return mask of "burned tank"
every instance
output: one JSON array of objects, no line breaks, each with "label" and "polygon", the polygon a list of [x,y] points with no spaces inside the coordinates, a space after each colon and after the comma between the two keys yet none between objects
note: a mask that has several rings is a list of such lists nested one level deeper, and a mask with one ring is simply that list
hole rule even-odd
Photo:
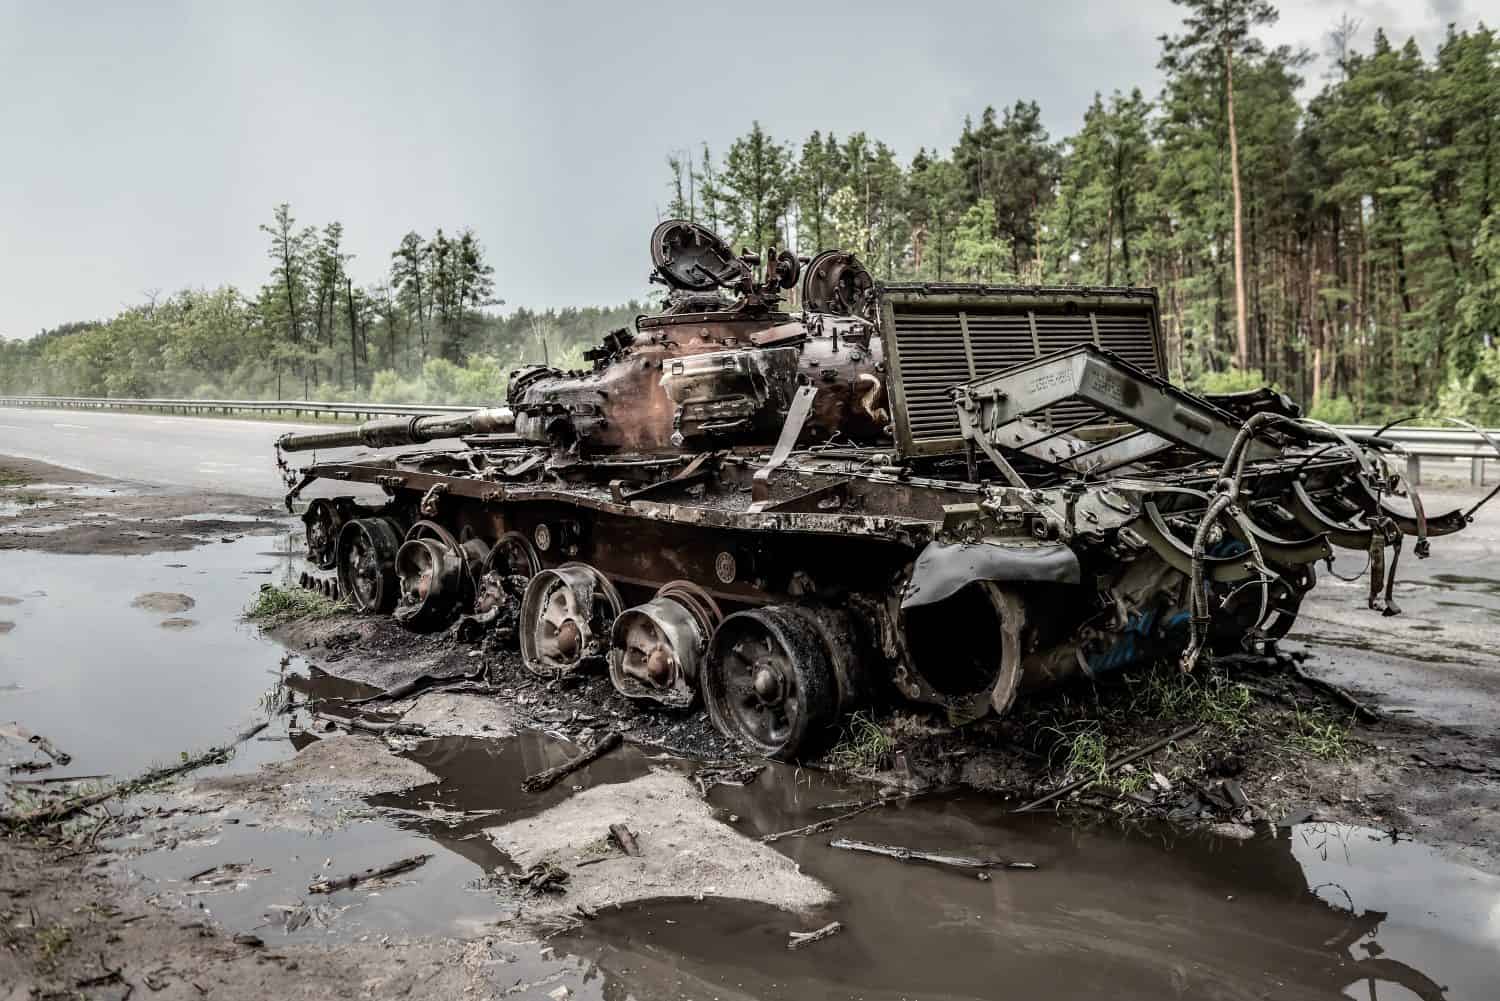
[{"label": "burned tank", "polygon": [[[1405,538],[1425,557],[1429,538],[1463,529],[1466,512],[1428,513],[1388,460],[1395,446],[1378,436],[1354,437],[1302,417],[1295,403],[1274,391],[1198,396],[1169,383],[1154,290],[877,282],[850,252],[736,254],[712,231],[674,219],[652,232],[653,278],[669,290],[664,311],[605,334],[581,372],[532,365],[513,373],[504,406],[281,437],[277,451],[294,500],[317,479],[374,485],[377,499],[314,499],[304,510],[308,554],[359,612],[389,614],[418,631],[513,620],[525,669],[545,678],[603,669],[623,695],[680,709],[701,704],[719,730],[757,754],[788,760],[812,754],[853,708],[894,699],[936,706],[957,723],[1006,712],[1029,691],[1081,674],[1096,677],[1168,656],[1190,671],[1202,658],[1274,642],[1288,632],[1321,564],[1346,548],[1370,559],[1369,608],[1394,615],[1391,586]],[[375,451],[320,457],[296,469],[280,454],[357,446]],[[797,288],[800,311],[782,308]]]}]

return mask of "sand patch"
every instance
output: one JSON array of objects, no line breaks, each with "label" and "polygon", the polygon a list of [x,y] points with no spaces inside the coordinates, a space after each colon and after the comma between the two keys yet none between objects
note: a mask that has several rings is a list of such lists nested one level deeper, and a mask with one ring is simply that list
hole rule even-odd
[{"label": "sand patch", "polygon": [[364,800],[377,794],[398,792],[436,781],[437,777],[418,763],[392,754],[382,741],[373,737],[338,734],[325,737],[304,748],[293,758],[268,764],[253,773],[213,777],[198,782],[181,794],[190,801],[219,807],[242,808],[256,813],[270,825],[301,830],[330,830],[371,812]]},{"label": "sand patch", "polygon": [[180,613],[192,609],[196,603],[195,599],[185,594],[166,592],[146,592],[136,596],[131,603],[133,607],[153,612],[166,613]]},{"label": "sand patch", "polygon": [[436,692],[422,695],[414,701],[394,703],[391,708],[401,714],[401,722],[420,725],[433,735],[497,738],[512,736],[516,733],[514,713],[510,703],[494,696]]}]

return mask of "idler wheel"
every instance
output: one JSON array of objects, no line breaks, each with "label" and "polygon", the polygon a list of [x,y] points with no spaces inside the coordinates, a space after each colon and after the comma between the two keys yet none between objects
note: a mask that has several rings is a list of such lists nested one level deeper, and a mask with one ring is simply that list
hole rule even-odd
[{"label": "idler wheel", "polygon": [[433,538],[417,538],[406,541],[398,550],[395,565],[400,594],[394,615],[405,626],[416,631],[432,631],[443,627],[451,620],[459,605],[463,593],[465,565],[462,553],[454,550],[441,540]]},{"label": "idler wheel", "polygon": [[618,691],[626,697],[651,700],[677,708],[689,707],[696,697],[701,666],[710,640],[724,616],[708,592],[688,581],[674,581],[662,586],[650,601],[623,611],[613,622],[609,660],[610,679]]},{"label": "idler wheel", "polygon": [[339,533],[336,560],[340,590],[357,611],[364,613],[389,612],[396,606],[398,594],[394,560],[401,545],[401,534],[391,520],[379,517],[355,519],[346,523]]},{"label": "idler wheel", "polygon": [[333,504],[326,497],[312,500],[302,516],[308,562],[320,569],[326,570],[335,568],[337,559],[337,543],[339,530],[337,513]]},{"label": "idler wheel", "polygon": [[557,677],[571,673],[605,656],[611,626],[622,610],[622,601],[613,584],[595,568],[581,563],[567,563],[559,567],[540,571],[531,578],[523,598],[519,629],[522,661],[527,670],[542,677]]},{"label": "idler wheel", "polygon": [[725,618],[714,635],[701,681],[703,696],[711,720],[720,732],[755,753],[781,761],[816,752],[831,733],[838,718],[838,684],[832,651],[812,618],[785,605],[738,612]]}]

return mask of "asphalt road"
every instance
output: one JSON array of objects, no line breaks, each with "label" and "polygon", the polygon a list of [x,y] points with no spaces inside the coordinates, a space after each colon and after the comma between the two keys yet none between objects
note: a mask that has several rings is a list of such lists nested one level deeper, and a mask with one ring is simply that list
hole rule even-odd
[{"label": "asphalt road", "polygon": [[273,443],[280,434],[294,430],[327,430],[329,426],[263,421],[71,410],[48,410],[29,408],[0,408],[0,454],[29,458],[118,479],[159,485],[225,492],[265,498],[279,498],[286,492],[274,463]]}]

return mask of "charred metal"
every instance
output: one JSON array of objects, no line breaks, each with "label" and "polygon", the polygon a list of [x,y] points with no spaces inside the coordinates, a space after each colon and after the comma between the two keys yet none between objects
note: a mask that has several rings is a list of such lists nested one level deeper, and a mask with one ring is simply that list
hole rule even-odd
[{"label": "charred metal", "polygon": [[[1384,438],[1354,439],[1302,416],[1293,402],[1271,391],[1200,397],[1168,382],[1154,290],[876,283],[851,253],[829,252],[805,262],[784,251],[737,255],[702,226],[671,219],[651,235],[654,278],[670,289],[666,310],[606,335],[583,372],[532,366],[513,374],[504,407],[282,437],[277,453],[348,447],[449,446],[288,466],[289,501],[318,478],[377,485],[389,499],[377,509],[346,498],[313,501],[304,512],[310,561],[337,572],[340,592],[361,612],[391,613],[413,630],[443,629],[462,615],[482,625],[513,608],[525,667],[543,677],[606,669],[621,694],[681,709],[701,701],[718,728],[757,753],[785,759],[809,754],[853,707],[895,697],[938,706],[959,722],[1006,711],[1028,691],[1081,674],[1095,677],[1170,655],[1191,671],[1202,658],[1273,643],[1288,632],[1321,563],[1346,548],[1370,559],[1370,607],[1394,615],[1390,589],[1406,537],[1424,557],[1428,539],[1463,529],[1474,512],[1427,513]],[[782,311],[782,296],[800,281],[801,312]]]}]

